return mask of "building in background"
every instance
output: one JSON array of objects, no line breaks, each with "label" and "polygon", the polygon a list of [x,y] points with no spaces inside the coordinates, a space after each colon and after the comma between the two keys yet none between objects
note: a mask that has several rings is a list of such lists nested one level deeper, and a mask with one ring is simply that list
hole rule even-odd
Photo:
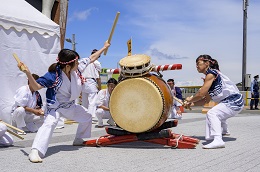
[{"label": "building in background", "polygon": [[49,18],[60,26],[60,40],[61,48],[64,48],[64,43],[66,31],[67,18],[68,10],[68,0],[26,0],[26,1],[39,11],[41,12]]}]

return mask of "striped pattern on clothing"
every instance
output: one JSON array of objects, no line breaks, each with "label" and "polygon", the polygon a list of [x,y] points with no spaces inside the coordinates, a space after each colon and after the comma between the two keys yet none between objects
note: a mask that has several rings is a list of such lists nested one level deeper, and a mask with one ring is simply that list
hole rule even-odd
[{"label": "striped pattern on clothing", "polygon": [[46,97],[47,105],[51,105],[55,103],[56,101],[56,93],[58,89],[59,89],[62,84],[63,80],[62,79],[62,70],[61,70],[59,65],[57,65],[56,70],[56,72],[48,72],[43,76],[38,79],[37,78],[37,83],[38,83],[42,86],[46,88],[47,88],[46,95]]},{"label": "striped pattern on clothing", "polygon": [[[70,108],[74,103],[75,105],[75,100],[69,102],[65,102],[60,104],[59,105],[57,108],[56,107],[54,111],[56,111],[61,108],[67,109]],[[53,110],[53,108],[47,107],[47,113],[50,113],[51,110]]]},{"label": "striped pattern on clothing", "polygon": [[221,103],[224,103],[226,106],[235,111],[240,111],[242,107],[243,109],[244,105],[243,95],[239,93],[235,94],[233,94],[222,100]]},{"label": "striped pattern on clothing", "polygon": [[208,94],[212,97],[219,95],[221,92],[222,94],[223,89],[223,85],[222,80],[217,70],[211,69],[209,68],[206,73],[206,75],[211,74],[212,74],[216,77],[215,78],[208,92],[210,93]]}]

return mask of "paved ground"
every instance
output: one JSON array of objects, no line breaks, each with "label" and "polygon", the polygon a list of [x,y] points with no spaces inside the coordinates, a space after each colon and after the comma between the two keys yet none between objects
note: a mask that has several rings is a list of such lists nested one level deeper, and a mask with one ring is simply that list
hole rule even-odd
[{"label": "paved ground", "polygon": [[[82,171],[140,171],[144,172],[157,171],[163,172],[174,171],[211,172],[209,171],[219,172],[232,171],[239,172],[241,171],[260,172],[260,111],[250,111],[245,109],[243,112],[235,117],[229,119],[229,127],[231,132],[231,136],[223,138],[226,143],[226,148],[213,150],[205,150],[201,148],[205,142],[204,137],[205,115],[201,114],[199,109],[195,109],[184,114],[183,119],[179,121],[179,125],[171,129],[176,133],[192,136],[201,140],[198,146],[194,149],[173,149],[164,146],[142,142],[137,142],[115,145],[107,147],[79,147],[71,146],[76,130],[77,124],[65,125],[65,129],[59,129],[55,130],[53,137],[46,156],[43,163],[34,164],[28,161],[28,155],[35,134],[31,133],[26,135],[24,140],[15,139],[15,143],[13,147],[4,148],[0,148],[0,156],[1,172],[14,172],[27,171],[34,172],[39,171],[48,172],[71,171],[75,172]],[[96,128],[93,123],[92,138],[96,138],[105,134],[104,129]]]}]

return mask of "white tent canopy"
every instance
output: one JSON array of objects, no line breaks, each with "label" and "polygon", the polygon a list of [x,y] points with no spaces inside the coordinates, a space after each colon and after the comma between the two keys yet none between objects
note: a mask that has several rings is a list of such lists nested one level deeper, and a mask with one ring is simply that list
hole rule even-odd
[{"label": "white tent canopy", "polygon": [[[60,49],[60,27],[55,23],[24,0],[0,0],[0,66],[0,119],[10,123],[10,111],[13,104],[15,91],[20,87],[27,84],[27,80],[26,75],[19,70],[16,62],[12,55],[13,53],[17,54],[21,61],[27,65],[32,73],[36,73],[40,76],[46,73],[49,67],[55,60]],[[44,99],[45,95],[44,90],[40,92]]]}]

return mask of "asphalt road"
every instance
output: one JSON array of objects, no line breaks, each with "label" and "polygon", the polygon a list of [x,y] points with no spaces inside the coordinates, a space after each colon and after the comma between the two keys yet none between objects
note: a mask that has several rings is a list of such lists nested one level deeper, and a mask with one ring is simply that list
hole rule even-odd
[{"label": "asphalt road", "polygon": [[[221,149],[209,150],[202,149],[202,145],[206,143],[204,139],[205,125],[205,115],[201,114],[199,108],[183,114],[183,118],[179,123],[177,127],[172,128],[173,132],[190,136],[200,139],[200,142],[195,149],[173,149],[169,147],[161,145],[148,143],[140,141],[115,145],[104,147],[87,147],[71,146],[76,132],[77,124],[65,125],[65,128],[55,130],[46,155],[42,163],[31,163],[28,159],[28,154],[34,138],[35,133],[30,133],[26,135],[24,140],[15,139],[14,147],[0,148],[0,156],[1,172],[21,172],[27,171],[34,172],[38,171],[49,172],[58,172],[71,171],[75,172],[90,171],[134,171],[132,172],[140,171],[145,172],[158,171],[163,172],[175,171],[210,172],[210,171],[219,172],[231,171],[240,172],[245,171],[260,172],[260,111],[249,111],[245,109],[242,113],[228,120],[231,135],[223,138],[226,143],[226,148]],[[104,128],[97,128],[93,123],[92,134],[92,140],[106,134]]]}]

